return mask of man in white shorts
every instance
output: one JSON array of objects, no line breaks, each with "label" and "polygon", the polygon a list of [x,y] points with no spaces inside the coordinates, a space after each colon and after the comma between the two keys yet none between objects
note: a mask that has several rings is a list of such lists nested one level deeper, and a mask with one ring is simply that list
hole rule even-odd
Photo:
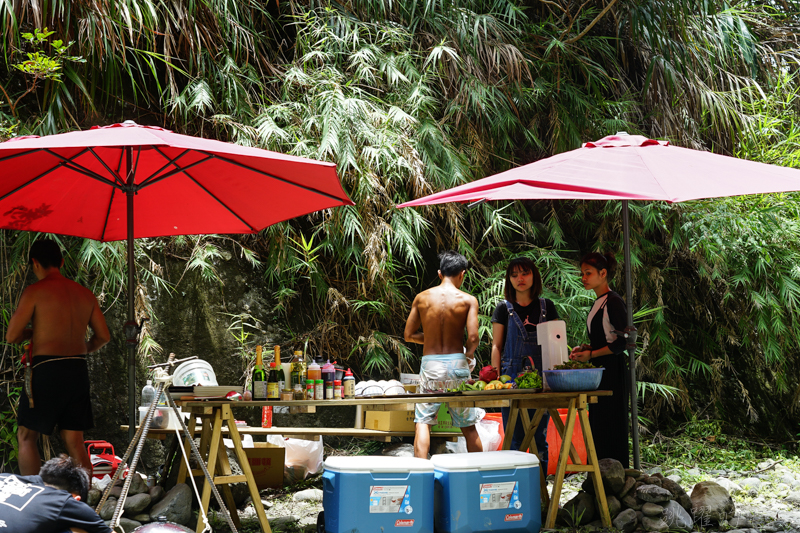
[{"label": "man in white shorts", "polygon": [[[470,377],[470,361],[474,367],[474,353],[478,345],[478,303],[476,298],[460,290],[468,264],[464,256],[454,251],[440,253],[439,285],[416,295],[404,331],[405,341],[424,345],[420,374],[420,392],[430,392],[442,388],[444,382],[453,389]],[[427,458],[430,446],[430,426],[436,423],[440,403],[417,403],[415,410],[416,433],[414,445],[416,457]],[[474,408],[450,408],[453,426],[460,428],[465,437],[468,452],[482,451],[482,444],[475,425],[478,421]],[[465,328],[467,333],[466,350],[464,344],[464,334]]]}]

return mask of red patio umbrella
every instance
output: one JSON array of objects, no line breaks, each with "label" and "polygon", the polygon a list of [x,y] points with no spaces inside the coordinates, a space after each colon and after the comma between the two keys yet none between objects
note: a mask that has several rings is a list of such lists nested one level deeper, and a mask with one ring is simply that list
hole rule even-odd
[{"label": "red patio umbrella", "polygon": [[128,347],[130,436],[135,424],[135,354],[138,331],[134,317],[133,292],[133,238],[221,233],[255,233],[272,224],[323,209],[354,204],[341,187],[333,164],[212,140],[177,134],[159,127],[141,126],[129,121],[125,123],[42,137],[19,137],[0,144],[0,228],[61,234],[89,238],[100,241],[128,240],[128,323],[125,328]]},{"label": "red patio umbrella", "polygon": [[[632,286],[630,267],[630,242],[627,200],[659,200],[671,203],[696,199],[794,191],[800,190],[800,170],[755,162],[701,151],[672,146],[666,141],[658,141],[622,132],[584,145],[580,148],[553,156],[482,179],[401,204],[396,207],[408,207],[453,202],[471,202],[493,200],[558,199],[604,200],[622,200],[625,278],[629,328],[633,331]],[[633,451],[635,468],[639,468],[638,419],[634,347],[628,348],[630,369]]]}]

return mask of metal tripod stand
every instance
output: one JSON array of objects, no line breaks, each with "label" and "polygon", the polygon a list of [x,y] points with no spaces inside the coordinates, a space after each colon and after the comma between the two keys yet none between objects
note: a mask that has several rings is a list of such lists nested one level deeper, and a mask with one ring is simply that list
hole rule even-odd
[{"label": "metal tripod stand", "polygon": [[[198,358],[194,356],[175,361],[175,353],[170,353],[167,363],[152,365],[147,368],[155,369],[155,379],[157,383],[156,394],[148,409],[145,419],[139,426],[121,461],[120,465],[105,490],[96,508],[98,512],[106,502],[112,488],[118,480],[131,453],[135,449],[129,470],[130,474],[126,478],[112,518],[110,526],[114,532],[118,530],[124,506],[130,487],[150,426],[159,398],[172,381],[172,372],[176,364]],[[166,394],[166,398],[175,416],[179,422],[184,437],[191,445],[193,456],[201,468],[219,505],[221,511],[232,532],[238,533],[227,508],[214,483],[214,479],[208,471],[206,465],[171,396]]]}]

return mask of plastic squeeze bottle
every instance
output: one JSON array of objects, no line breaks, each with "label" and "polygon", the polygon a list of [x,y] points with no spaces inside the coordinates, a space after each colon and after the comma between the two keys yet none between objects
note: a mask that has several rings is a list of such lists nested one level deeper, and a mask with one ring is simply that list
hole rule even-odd
[{"label": "plastic squeeze bottle", "polygon": [[320,365],[319,365],[315,361],[308,365],[307,370],[307,379],[315,381],[322,378]]},{"label": "plastic squeeze bottle", "polygon": [[342,381],[343,385],[343,394],[345,399],[353,399],[355,396],[354,392],[355,386],[355,379],[350,369],[348,368]]},{"label": "plastic squeeze bottle", "polygon": [[326,364],[322,366],[321,371],[322,376],[326,389],[329,383],[332,388],[335,378],[335,369],[334,365],[328,360]]}]

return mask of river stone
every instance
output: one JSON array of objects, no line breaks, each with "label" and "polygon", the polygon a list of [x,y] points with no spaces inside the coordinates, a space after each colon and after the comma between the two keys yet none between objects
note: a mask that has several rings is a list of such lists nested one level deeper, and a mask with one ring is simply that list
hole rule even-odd
[{"label": "river stone", "polygon": [[739,481],[739,485],[744,489],[749,491],[753,490],[757,492],[761,489],[763,482],[759,479],[754,477],[750,477]]},{"label": "river stone", "polygon": [[621,499],[621,503],[626,507],[631,509],[635,511],[641,510],[643,504],[636,498],[632,492]]},{"label": "river stone", "polygon": [[609,509],[609,514],[611,519],[618,515],[622,508],[622,505],[619,499],[612,495],[608,495],[606,496],[608,511]]},{"label": "river stone", "polygon": [[688,512],[691,513],[693,505],[690,496],[684,492],[679,496],[677,497],[675,501]]},{"label": "river stone", "polygon": [[86,502],[89,506],[94,508],[99,502],[102,496],[102,492],[97,489],[89,489],[87,497],[87,502]]},{"label": "river stone", "polygon": [[625,469],[625,472],[626,476],[629,476],[634,478],[635,479],[644,474],[641,470],[628,468],[629,469]]},{"label": "river stone", "polygon": [[121,496],[122,490],[122,488],[124,487],[115,485],[110,489],[109,494],[109,498],[113,498],[117,499]]},{"label": "river stone", "polygon": [[649,476],[651,476],[657,473],[663,473],[663,469],[659,466],[656,466],[651,468],[644,471],[644,473],[648,475]]},{"label": "river stone", "polygon": [[727,521],[730,528],[735,529],[746,529],[754,527],[751,522],[745,518],[739,516],[735,516]]},{"label": "river stone", "polygon": [[664,512],[664,508],[660,505],[649,502],[645,502],[642,506],[641,512],[646,516],[652,517],[656,517],[660,518]]},{"label": "river stone", "polygon": [[671,493],[673,498],[677,498],[681,494],[685,493],[684,489],[680,485],[679,483],[675,481],[668,478],[662,480],[661,487],[667,490]]},{"label": "river stone", "polygon": [[742,487],[735,482],[727,478],[721,477],[716,480],[716,482],[732,495],[742,493]]},{"label": "river stone", "polygon": [[138,514],[149,506],[151,502],[150,494],[144,493],[140,493],[126,498],[123,506],[124,512],[130,516]]},{"label": "river stone", "polygon": [[780,477],[780,482],[784,483],[790,486],[792,486],[795,482],[795,477],[792,475],[788,473],[784,474]]},{"label": "river stone", "polygon": [[[590,494],[595,495],[595,491],[594,484],[591,473],[589,473],[586,479],[582,482],[581,486],[581,490],[582,490]],[[607,489],[604,485],[605,492],[608,493]]]},{"label": "river stone", "polygon": [[662,519],[666,522],[669,527],[670,531],[680,530],[683,531],[691,531],[693,524],[693,520],[691,515],[678,503],[674,501],[670,501],[665,505]]},{"label": "river stone", "polygon": [[405,444],[399,443],[390,445],[383,449],[381,453],[383,455],[398,457],[414,457],[414,448],[412,444]]},{"label": "river stone", "polygon": [[692,468],[687,471],[687,474],[693,476],[697,477],[701,475],[701,471],[700,470],[696,468]]},{"label": "river stone", "polygon": [[298,520],[296,516],[289,515],[275,518],[269,521],[270,528],[274,530],[285,530],[289,526],[295,524]]},{"label": "river stone", "polygon": [[191,511],[192,495],[191,490],[187,484],[178,484],[165,494],[164,498],[160,502],[153,506],[149,513],[156,521],[158,517],[165,516],[169,521],[184,525],[188,523],[191,517]]},{"label": "river stone", "polygon": [[142,513],[133,517],[132,519],[143,524],[148,523],[152,521],[150,515],[147,513]]},{"label": "river stone", "polygon": [[637,523],[637,517],[636,512],[632,509],[626,509],[619,514],[612,522],[614,527],[624,533],[631,533],[635,530]]},{"label": "river stone", "polygon": [[695,520],[702,519],[708,519],[715,522],[727,519],[735,515],[735,506],[733,501],[727,490],[717,483],[713,481],[704,481],[695,485],[691,493],[692,511]]},{"label": "river stone", "polygon": [[152,487],[148,492],[151,498],[151,503],[154,504],[162,500],[164,496],[165,492],[162,486],[157,485]]},{"label": "river stone", "polygon": [[659,518],[644,516],[642,519],[642,526],[645,531],[655,532],[659,533],[666,532],[669,528],[668,524],[663,520]]},{"label": "river stone", "polygon": [[606,458],[600,460],[598,464],[605,492],[609,494],[619,494],[625,485],[625,478],[626,480],[625,470],[620,462],[615,459]]},{"label": "river stone", "polygon": [[[137,528],[142,526],[142,524],[134,520],[131,520],[124,517],[120,519],[120,526],[125,533],[131,533]],[[110,520],[105,522],[110,528]]]},{"label": "river stone", "polygon": [[558,510],[558,517],[571,526],[578,526],[587,524],[594,520],[596,509],[594,497],[586,492],[581,492],[568,502],[564,504],[563,508]]},{"label": "river stone", "polygon": [[657,503],[672,500],[672,494],[668,490],[658,486],[652,485],[643,485],[636,490],[636,497],[647,502]]},{"label": "river stone", "polygon": [[131,496],[139,494],[148,492],[148,488],[146,483],[146,479],[137,473],[130,474],[132,478],[128,493],[128,496]]},{"label": "river stone", "polygon": [[800,491],[793,491],[795,492],[791,492],[785,497],[785,501],[795,504],[800,504]]},{"label": "river stone", "polygon": [[647,476],[649,477],[645,477],[642,481],[645,485],[656,485],[654,486],[662,487],[662,478],[661,478],[654,476]]},{"label": "river stone", "polygon": [[292,497],[293,501],[314,501],[321,502],[323,498],[323,491],[319,489],[314,488],[310,488],[295,493]]},{"label": "river stone", "polygon": [[99,516],[104,520],[112,520],[113,516],[117,503],[117,498],[108,498],[98,513]]},{"label": "river stone", "polygon": [[662,483],[662,487],[663,485],[664,487],[663,482],[667,481],[671,481],[677,484],[679,484],[681,480],[681,476],[677,475],[670,475],[665,477]]},{"label": "river stone", "polygon": [[635,485],[637,481],[633,477],[627,476],[623,488],[618,495],[620,499],[621,498],[625,497]]}]

